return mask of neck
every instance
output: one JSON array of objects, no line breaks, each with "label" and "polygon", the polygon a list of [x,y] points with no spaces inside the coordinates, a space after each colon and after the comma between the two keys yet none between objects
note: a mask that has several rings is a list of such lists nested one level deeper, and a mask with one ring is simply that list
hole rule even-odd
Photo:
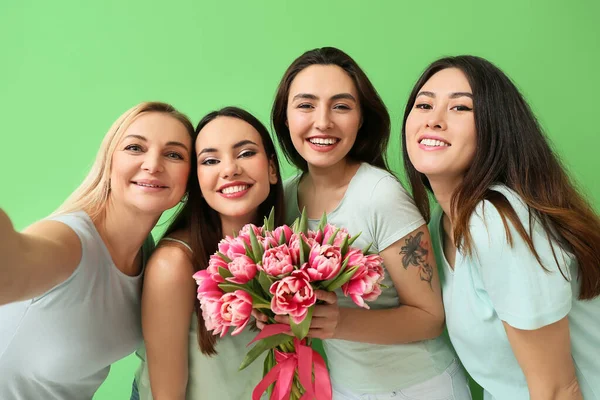
[{"label": "neck", "polygon": [[139,266],[135,261],[143,244],[160,217],[161,213],[148,215],[150,214],[139,212],[133,212],[122,206],[115,205],[110,199],[103,214],[93,221],[95,226],[109,251],[113,261],[117,268],[127,275],[134,276],[139,273]]},{"label": "neck", "polygon": [[435,197],[447,217],[451,222],[452,220],[451,200],[454,193],[462,181],[462,178],[436,177],[432,177],[428,176],[428,179]]},{"label": "neck", "polygon": [[253,223],[256,218],[256,211],[245,216],[230,217],[222,215],[220,215],[222,232],[224,237],[228,235],[231,236],[235,231],[236,235],[246,224]]},{"label": "neck", "polygon": [[305,178],[314,188],[316,192],[327,190],[335,189],[347,186],[354,175],[360,166],[360,163],[351,161],[345,158],[333,166],[325,167],[318,167],[308,164],[308,173]]}]

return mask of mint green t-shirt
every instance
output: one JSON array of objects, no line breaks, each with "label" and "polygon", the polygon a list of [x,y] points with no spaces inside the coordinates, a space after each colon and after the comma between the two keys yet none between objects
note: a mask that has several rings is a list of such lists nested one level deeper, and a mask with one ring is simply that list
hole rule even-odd
[{"label": "mint green t-shirt", "polygon": [[[248,367],[240,372],[239,367],[244,359],[246,354],[252,348],[247,346],[258,333],[245,328],[239,335],[233,336],[229,334],[217,340],[216,348],[218,355],[208,356],[200,352],[197,336],[198,323],[196,314],[194,312],[189,333],[188,374],[189,374],[186,392],[186,400],[250,399],[255,386],[262,380],[263,366],[266,353],[264,353]],[[142,362],[136,373],[136,382],[138,386],[140,400],[153,400],[152,395],[145,347],[141,347],[136,353]]]},{"label": "mint green t-shirt", "polygon": [[[334,339],[323,340],[324,347],[328,360],[333,385],[358,393],[381,393],[405,388],[425,381],[442,373],[454,360],[455,356],[448,343],[440,337],[436,339],[407,344],[389,345],[381,345]],[[350,182],[343,198],[335,210],[328,214],[328,222],[339,227],[345,227],[352,236],[362,233],[353,245],[362,249],[372,242],[371,251],[379,253],[425,223],[413,200],[395,177],[385,171],[363,162]],[[284,187],[286,202],[286,223],[291,224],[300,214],[298,203],[298,186],[300,175],[286,181]],[[376,301],[367,303],[373,309],[382,309],[400,306],[398,294],[388,273],[383,283],[388,286]],[[358,307],[338,289],[337,294],[340,307]],[[309,229],[317,229],[319,220],[309,220]]]},{"label": "mint green t-shirt", "polygon": [[[600,400],[600,297],[587,301],[578,301],[577,262],[571,254],[550,241],[539,223],[534,220],[532,234],[534,246],[548,272],[544,271],[513,225],[509,222],[513,245],[508,244],[504,225],[497,209],[487,200],[478,205],[469,223],[474,245],[473,255],[468,257],[457,251],[454,270],[450,268],[443,251],[442,209],[438,207],[434,212],[430,224],[430,232],[440,271],[448,332],[452,343],[461,361],[470,375],[484,388],[486,400],[521,400],[530,399],[525,377],[515,357],[507,337],[502,321],[518,329],[527,330],[538,329],[568,316],[571,339],[571,349],[579,384],[585,400]],[[531,234],[529,230],[529,211],[518,195],[502,185],[491,188],[504,195],[513,207],[527,232]],[[563,277],[554,259],[552,245],[560,265],[570,282]]]}]

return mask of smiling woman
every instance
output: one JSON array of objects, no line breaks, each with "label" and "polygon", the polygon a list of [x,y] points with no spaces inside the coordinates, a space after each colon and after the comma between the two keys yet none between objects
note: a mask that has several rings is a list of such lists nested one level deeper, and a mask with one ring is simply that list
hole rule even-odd
[{"label": "smiling woman", "polygon": [[[309,217],[309,227],[314,230],[324,212],[331,224],[348,229],[351,235],[360,235],[355,243],[358,248],[369,247],[383,257],[386,273],[384,283],[387,287],[368,310],[360,309],[338,289],[337,295],[327,292],[315,308],[308,336],[322,339],[329,363],[335,400],[359,399],[368,397],[426,399],[438,398],[464,400],[471,398],[464,373],[448,344],[440,337],[444,320],[439,281],[425,221],[408,193],[388,168],[385,155],[390,132],[390,118],[384,103],[366,75],[354,60],[339,49],[327,47],[308,51],[293,61],[281,79],[272,111],[273,125],[286,156],[302,172],[285,182],[287,223],[291,223],[304,209]],[[278,322],[287,323],[288,319],[278,315]]]},{"label": "smiling woman", "polygon": [[191,150],[195,134],[188,119],[169,105],[162,103],[142,103],[123,114],[113,125],[105,137],[93,167],[83,183],[52,216],[29,227],[22,233],[15,232],[7,215],[0,209],[0,303],[0,368],[3,382],[0,386],[0,399],[21,400],[37,398],[90,399],[106,377],[112,363],[128,355],[140,345],[142,339],[140,323],[141,277],[152,247],[150,232],[163,212],[175,206],[184,195],[190,168]]},{"label": "smiling woman", "polygon": [[429,194],[433,194],[438,202],[430,222],[432,241],[440,270],[448,334],[458,355],[470,374],[485,390],[487,399],[600,399],[600,363],[597,356],[600,343],[600,218],[573,184],[547,140],[528,104],[505,73],[487,60],[473,56],[459,56],[440,59],[430,64],[414,86],[405,110],[403,126],[404,162],[418,206],[429,219]]},{"label": "smiling woman", "polygon": [[211,263],[211,257],[224,235],[236,233],[247,223],[259,225],[271,209],[275,209],[276,225],[281,225],[283,218],[283,190],[275,148],[267,130],[261,122],[244,110],[234,107],[227,107],[204,116],[197,126],[198,137],[194,144],[197,174],[192,173],[189,185],[189,199],[177,219],[171,224],[149,262],[145,278],[142,305],[142,322],[145,345],[137,354],[143,361],[136,375],[131,399],[149,400],[153,398],[206,400],[219,399],[249,399],[255,385],[262,377],[262,363],[255,363],[242,371],[237,370],[255,333],[245,330],[235,336],[228,335],[217,340],[207,329],[203,311],[196,300],[197,286],[191,276],[197,271],[206,269]]}]

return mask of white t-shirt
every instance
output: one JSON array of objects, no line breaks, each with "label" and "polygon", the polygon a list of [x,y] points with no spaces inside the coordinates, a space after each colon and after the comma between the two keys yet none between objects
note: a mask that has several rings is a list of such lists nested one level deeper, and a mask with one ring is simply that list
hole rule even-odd
[{"label": "white t-shirt", "polygon": [[[358,393],[380,393],[409,387],[427,380],[442,373],[451,364],[455,357],[449,345],[440,337],[436,339],[407,344],[389,345],[381,345],[334,339],[323,340],[324,346],[328,361],[332,383],[336,386]],[[396,178],[386,171],[363,162],[350,182],[343,198],[335,210],[327,215],[328,222],[339,227],[345,227],[352,236],[362,233],[353,246],[364,249],[372,241],[371,251],[380,252],[416,229],[425,224],[424,220],[411,197]],[[298,206],[298,186],[300,175],[286,181],[284,187],[286,202],[286,223],[292,223],[301,213]],[[387,272],[383,284],[388,286],[376,301],[367,303],[373,309],[393,308],[400,305],[398,294]],[[338,304],[342,307],[358,307],[338,289]],[[309,229],[317,229],[319,220],[309,220]]]},{"label": "white t-shirt", "polygon": [[[33,299],[0,306],[0,400],[21,400],[44,399],[77,400],[90,399],[107,376],[112,363],[132,353],[142,343],[141,320],[141,295],[142,273],[135,277],[126,276],[113,263],[109,252],[88,215],[84,211],[49,218],[67,225],[78,235],[82,246],[82,255],[80,263],[69,278],[46,293]],[[143,249],[144,264],[150,253],[152,242],[149,238]]]}]

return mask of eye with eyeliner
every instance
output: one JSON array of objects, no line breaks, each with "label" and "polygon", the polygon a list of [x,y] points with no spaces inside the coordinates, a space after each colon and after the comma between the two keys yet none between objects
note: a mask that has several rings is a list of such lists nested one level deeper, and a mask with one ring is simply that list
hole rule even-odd
[{"label": "eye with eyeliner", "polygon": [[215,165],[219,163],[219,160],[214,158],[207,158],[201,161],[200,162],[201,165],[206,165],[210,166],[211,165]]},{"label": "eye with eyeliner", "polygon": [[248,158],[253,156],[257,154],[257,151],[247,149],[242,151],[241,151],[238,156],[240,158]]},{"label": "eye with eyeliner", "polygon": [[472,111],[472,108],[465,105],[456,105],[451,108],[451,110],[460,111]]},{"label": "eye with eyeliner", "polygon": [[430,104],[426,103],[416,103],[414,107],[415,108],[423,110],[428,110],[433,108]]}]

